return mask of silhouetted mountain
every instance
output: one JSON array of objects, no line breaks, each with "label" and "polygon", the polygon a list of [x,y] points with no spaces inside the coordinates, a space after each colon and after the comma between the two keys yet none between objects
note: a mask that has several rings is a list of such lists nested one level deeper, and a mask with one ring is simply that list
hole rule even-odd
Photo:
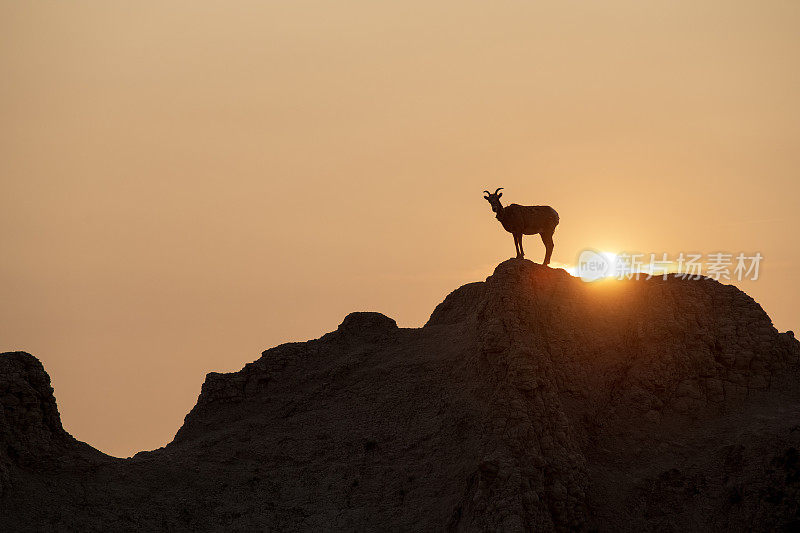
[{"label": "silhouetted mountain", "polygon": [[708,280],[659,279],[589,284],[524,259],[502,262],[486,281],[461,286],[437,306],[424,328],[406,329],[380,313],[351,313],[335,331],[309,342],[278,345],[236,373],[208,375],[196,404],[169,446],[126,459],[110,458],[71,438],[62,429],[47,375],[34,357],[20,352],[0,355],[0,424],[3,495],[0,504],[0,530],[487,530],[730,531],[789,529],[800,525],[800,385],[800,345],[791,333],[779,333],[758,304],[736,288]]}]

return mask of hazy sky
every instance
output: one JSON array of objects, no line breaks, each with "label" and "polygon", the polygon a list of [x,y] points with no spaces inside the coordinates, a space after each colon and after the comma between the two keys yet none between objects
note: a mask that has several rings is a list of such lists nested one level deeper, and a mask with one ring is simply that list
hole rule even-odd
[{"label": "hazy sky", "polygon": [[[496,221],[480,191],[503,186],[508,202],[552,205],[561,213],[553,260],[570,265],[583,248],[653,252],[762,252],[761,279],[741,286],[765,308],[780,330],[800,328],[798,226],[800,103],[800,3],[793,1],[463,1],[437,2],[181,1],[156,2],[0,0],[0,289],[0,350],[25,349],[41,359],[51,377],[66,430],[111,455],[125,456],[168,443],[195,402],[206,372],[237,370],[277,343],[319,337],[353,310],[380,310],[406,327],[419,327],[449,291],[490,274],[496,264],[514,254],[513,240]],[[539,237],[525,237],[527,256],[539,262],[544,252]]]}]

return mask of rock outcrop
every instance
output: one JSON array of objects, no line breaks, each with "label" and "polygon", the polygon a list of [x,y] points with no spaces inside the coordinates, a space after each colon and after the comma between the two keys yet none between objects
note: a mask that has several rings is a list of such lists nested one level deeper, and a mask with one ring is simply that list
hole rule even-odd
[{"label": "rock outcrop", "polygon": [[72,438],[62,427],[49,376],[38,359],[25,352],[11,352],[0,355],[0,498],[10,489],[12,472],[16,469],[35,471],[45,471],[66,458],[75,459],[82,456],[102,455]]},{"label": "rock outcrop", "polygon": [[520,259],[502,262],[488,279],[458,288],[436,307],[424,328],[406,329],[380,313],[351,313],[336,330],[310,342],[279,345],[234,374],[209,373],[197,403],[169,446],[124,460],[107,457],[70,438],[61,427],[47,376],[34,357],[20,353],[0,355],[4,488],[0,526],[2,530],[78,529],[83,530],[483,530],[719,531],[772,530],[799,526],[800,476],[800,345],[790,332],[779,333],[759,305],[738,289],[709,280],[662,279],[586,284],[563,272]]}]

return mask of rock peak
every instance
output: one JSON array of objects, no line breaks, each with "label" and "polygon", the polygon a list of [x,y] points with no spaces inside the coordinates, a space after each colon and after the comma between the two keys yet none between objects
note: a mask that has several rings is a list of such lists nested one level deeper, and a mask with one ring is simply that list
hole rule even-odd
[{"label": "rock peak", "polygon": [[0,353],[0,495],[10,487],[12,470],[17,467],[34,468],[60,454],[71,445],[72,439],[63,429],[49,377],[40,361],[27,352],[18,351]]},{"label": "rock peak", "polygon": [[343,321],[338,327],[337,331],[348,334],[359,335],[378,332],[385,332],[397,329],[396,321],[378,312],[352,312],[345,317]]}]

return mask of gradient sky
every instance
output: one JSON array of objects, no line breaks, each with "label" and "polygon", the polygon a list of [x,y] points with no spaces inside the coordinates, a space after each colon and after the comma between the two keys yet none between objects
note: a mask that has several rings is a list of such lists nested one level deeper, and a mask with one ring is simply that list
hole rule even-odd
[{"label": "gradient sky", "polygon": [[[320,337],[353,310],[380,310],[405,327],[419,327],[450,290],[489,275],[496,264],[514,254],[513,240],[496,222],[480,191],[503,186],[508,202],[552,205],[561,213],[553,261],[571,265],[583,248],[653,252],[762,252],[761,280],[739,285],[764,306],[780,330],[798,329],[800,149],[800,3],[793,1],[566,1],[330,2],[308,1],[28,2],[0,0],[0,282],[0,350],[26,350],[40,358],[51,376],[64,425],[75,436],[112,455],[125,456],[168,443],[195,402],[207,371],[235,371],[277,343]],[[544,250],[536,236],[525,239],[528,257],[540,261]]]}]

